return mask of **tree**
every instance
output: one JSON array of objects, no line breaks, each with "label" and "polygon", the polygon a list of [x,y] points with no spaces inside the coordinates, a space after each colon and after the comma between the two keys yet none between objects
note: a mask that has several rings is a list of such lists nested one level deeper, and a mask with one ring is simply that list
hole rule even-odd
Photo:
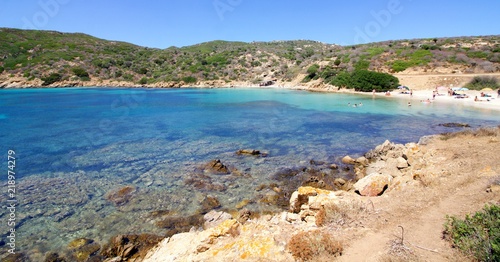
[{"label": "tree", "polygon": [[368,70],[356,70],[351,73],[343,72],[337,75],[331,82],[332,85],[337,86],[343,88],[351,88],[357,91],[368,92],[375,90],[379,92],[382,92],[394,89],[399,85],[399,80],[395,77],[389,74],[370,71]]},{"label": "tree", "polygon": [[379,92],[383,92],[397,88],[399,84],[399,79],[389,74],[376,72],[365,70],[355,70],[351,75],[351,87],[357,91],[368,92],[375,90]]}]

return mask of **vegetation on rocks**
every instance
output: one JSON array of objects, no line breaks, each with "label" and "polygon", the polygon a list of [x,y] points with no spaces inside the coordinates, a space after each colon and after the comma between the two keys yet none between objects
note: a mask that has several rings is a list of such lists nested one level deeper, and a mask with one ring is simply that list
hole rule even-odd
[{"label": "vegetation on rocks", "polygon": [[[243,42],[213,41],[185,47],[171,47],[164,49],[148,48],[122,42],[104,40],[80,33],[63,33],[51,31],[27,30],[0,28],[0,75],[4,81],[10,77],[22,77],[29,81],[34,80],[42,80],[45,85],[52,85],[62,81],[67,84],[80,81],[99,80],[111,80],[152,86],[163,83],[172,83],[167,86],[195,85],[201,82],[219,81],[221,83],[244,82],[257,84],[271,80],[278,83],[294,82],[313,83],[360,89],[357,83],[350,83],[353,74],[365,76],[372,74],[366,72],[392,73],[410,70],[431,71],[437,68],[444,68],[450,72],[485,73],[500,71],[500,36],[494,36],[423,39],[390,41],[352,46],[342,46],[306,40],[259,42],[247,43]],[[385,89],[387,84],[380,84],[366,89]]]},{"label": "vegetation on rocks", "polygon": [[486,205],[482,211],[477,212],[473,215],[467,215],[464,220],[454,217],[447,217],[447,221],[445,225],[444,235],[446,239],[452,242],[453,246],[461,250],[468,255],[479,261],[500,261],[500,207],[496,205]]}]

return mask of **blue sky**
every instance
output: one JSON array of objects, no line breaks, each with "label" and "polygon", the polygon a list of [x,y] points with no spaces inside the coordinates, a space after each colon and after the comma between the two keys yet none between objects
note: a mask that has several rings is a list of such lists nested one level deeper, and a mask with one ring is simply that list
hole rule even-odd
[{"label": "blue sky", "polygon": [[246,41],[263,41],[305,39],[345,45],[403,39],[500,34],[500,14],[500,1],[494,0],[456,1],[440,0],[311,0],[307,1],[277,0],[146,0],[139,1],[124,0],[0,0],[0,27],[8,27],[30,29],[55,30],[65,32],[80,32],[110,40],[124,41],[147,47],[166,48],[172,46],[185,46],[213,40]]}]

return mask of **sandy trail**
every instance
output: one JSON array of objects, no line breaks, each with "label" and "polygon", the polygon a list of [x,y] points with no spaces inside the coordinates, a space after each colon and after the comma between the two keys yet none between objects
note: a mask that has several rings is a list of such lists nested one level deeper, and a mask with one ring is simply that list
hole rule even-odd
[{"label": "sandy trail", "polygon": [[401,225],[404,229],[404,243],[415,255],[414,260],[421,261],[464,261],[464,257],[455,250],[451,248],[449,243],[442,239],[442,229],[447,214],[464,218],[465,214],[476,212],[484,207],[485,203],[500,203],[500,195],[499,191],[487,192],[487,188],[500,176],[500,156],[490,153],[498,150],[499,141],[498,137],[483,137],[461,136],[445,141],[436,138],[433,143],[422,148],[429,158],[426,168],[419,170],[413,170],[413,174],[419,173],[429,178],[421,185],[416,187],[402,186],[394,189],[380,197],[371,198],[378,213],[366,220],[367,233],[352,242],[341,257],[339,261],[383,261],[387,259],[390,248],[389,241],[400,239],[401,233]]}]

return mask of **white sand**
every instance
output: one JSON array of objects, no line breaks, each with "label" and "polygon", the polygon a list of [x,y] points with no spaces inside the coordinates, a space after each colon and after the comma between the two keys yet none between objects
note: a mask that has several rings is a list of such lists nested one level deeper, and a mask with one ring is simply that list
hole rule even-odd
[{"label": "white sand", "polygon": [[[398,91],[393,91],[390,96],[388,96],[384,93],[376,93],[375,95],[379,96],[383,96],[399,99],[406,99],[412,103],[419,103],[428,99],[432,103],[459,103],[468,106],[486,109],[500,110],[500,97],[498,97],[497,91],[487,91],[483,94],[490,95],[490,97],[481,97],[481,91],[474,91],[470,90],[463,93],[468,97],[466,98],[458,98],[444,94],[436,95],[433,100],[433,90],[417,90],[413,92],[412,97],[408,94],[403,94]],[[477,95],[478,101],[474,101]]]}]

